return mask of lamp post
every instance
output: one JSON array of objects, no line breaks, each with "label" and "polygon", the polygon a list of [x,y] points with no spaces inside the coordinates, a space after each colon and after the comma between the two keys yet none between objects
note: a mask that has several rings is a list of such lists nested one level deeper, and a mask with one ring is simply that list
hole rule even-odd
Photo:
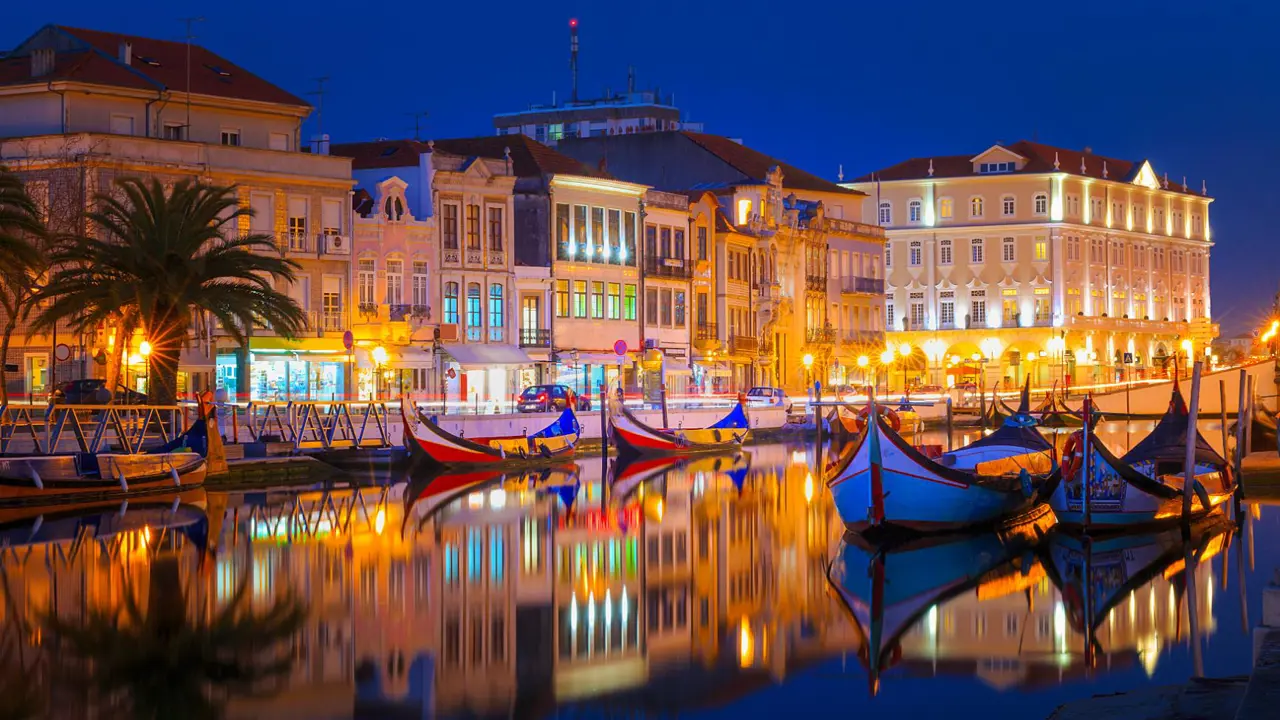
[{"label": "lamp post", "polygon": [[382,369],[388,359],[388,354],[384,347],[380,346],[376,346],[371,353],[372,358],[375,364],[374,379],[374,387],[373,398],[375,401],[380,400],[381,389]]},{"label": "lamp post", "polygon": [[[880,354],[880,363],[881,367],[885,368],[884,373],[886,380],[886,396],[889,392],[889,369],[893,362],[895,353],[892,348],[888,348]],[[878,390],[878,373],[876,380],[877,392]]]},{"label": "lamp post", "polygon": [[937,367],[937,377],[931,378],[936,385],[941,386],[941,363],[946,351],[945,343],[939,339],[935,338],[927,340],[923,343],[922,348],[925,354],[927,362],[932,363]]},{"label": "lamp post", "polygon": [[864,355],[860,355],[857,359],[857,366],[861,369],[862,375],[862,385],[864,389],[868,386],[867,377],[869,362],[868,356]]},{"label": "lamp post", "polygon": [[988,337],[979,344],[982,351],[982,369],[984,376],[987,364],[993,360],[998,361],[1002,346],[999,340],[993,337]]},{"label": "lamp post", "polygon": [[902,364],[904,383],[904,394],[908,392],[908,363],[912,350],[911,344],[904,342],[898,346],[898,352],[902,359]]},{"label": "lamp post", "polygon": [[144,369],[144,379],[146,389],[149,394],[149,357],[152,352],[152,345],[145,339],[140,342],[139,349],[139,353]]},{"label": "lamp post", "polygon": [[813,354],[807,353],[802,356],[802,363],[805,369],[805,383],[806,395],[810,395],[811,389],[811,370],[814,360]]},{"label": "lamp post", "polygon": [[1059,335],[1055,334],[1048,340],[1047,347],[1051,357],[1051,362],[1056,364],[1063,379],[1065,384],[1065,372],[1064,363],[1065,339]]}]

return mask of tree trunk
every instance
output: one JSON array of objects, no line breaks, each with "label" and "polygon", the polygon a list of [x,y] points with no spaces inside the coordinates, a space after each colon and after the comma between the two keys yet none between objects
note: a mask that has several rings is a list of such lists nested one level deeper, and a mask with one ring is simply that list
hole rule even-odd
[{"label": "tree trunk", "polygon": [[171,334],[164,340],[158,339],[153,342],[151,354],[148,360],[148,378],[147,387],[148,405],[174,405],[177,401],[177,379],[182,343],[173,341]]},{"label": "tree trunk", "polygon": [[8,374],[6,368],[8,353],[11,342],[12,336],[16,328],[17,321],[15,317],[8,317],[5,324],[2,337],[0,337],[0,404],[5,404],[9,402],[8,381]]}]

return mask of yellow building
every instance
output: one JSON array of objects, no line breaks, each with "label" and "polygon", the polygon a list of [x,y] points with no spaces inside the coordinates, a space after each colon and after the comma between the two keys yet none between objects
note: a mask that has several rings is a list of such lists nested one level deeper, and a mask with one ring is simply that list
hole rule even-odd
[{"label": "yellow building", "polygon": [[975,154],[911,159],[859,178],[846,186],[866,192],[865,207],[887,231],[885,312],[891,348],[906,342],[913,350],[909,370],[919,382],[944,385],[981,379],[1048,386],[1056,380],[1082,385],[1163,374],[1170,357],[1202,356],[1218,329],[1210,320],[1209,257],[1212,246],[1206,188],[1160,174],[1149,161],[1119,159],[1026,141],[1006,145],[995,145]]}]

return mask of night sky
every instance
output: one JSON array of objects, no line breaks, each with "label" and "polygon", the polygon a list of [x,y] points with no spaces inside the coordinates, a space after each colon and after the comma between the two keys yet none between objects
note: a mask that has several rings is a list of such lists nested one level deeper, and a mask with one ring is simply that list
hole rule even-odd
[{"label": "night sky", "polygon": [[996,142],[1029,139],[1130,159],[1149,158],[1158,174],[1199,187],[1203,179],[1213,197],[1212,312],[1229,335],[1259,324],[1277,287],[1277,245],[1265,217],[1279,205],[1265,196],[1266,170],[1280,163],[1277,82],[1280,66],[1273,33],[1280,20],[1280,3],[1153,0],[1066,3],[952,2],[795,4],[746,0],[729,3],[480,2],[426,3],[227,2],[186,7],[184,3],[63,1],[56,16],[42,3],[9,3],[0,33],[0,48],[12,47],[49,22],[177,40],[185,34],[179,16],[203,14],[196,41],[314,103],[315,77],[328,76],[322,124],[337,142],[414,135],[414,112],[428,112],[421,138],[490,134],[492,114],[569,96],[568,18],[581,20],[580,92],[585,98],[625,89],[628,64],[636,67],[639,86],[671,92],[689,119],[833,180],[841,163],[849,178],[912,156],[976,153]]}]

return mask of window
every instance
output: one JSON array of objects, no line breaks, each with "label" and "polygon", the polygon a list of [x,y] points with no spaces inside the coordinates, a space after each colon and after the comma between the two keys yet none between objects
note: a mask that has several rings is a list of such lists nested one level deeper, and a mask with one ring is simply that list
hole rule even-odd
[{"label": "window", "polygon": [[588,207],[583,205],[574,205],[573,214],[572,241],[570,247],[575,259],[584,257],[590,260],[591,249],[588,236]]},{"label": "window", "polygon": [[670,227],[663,226],[660,230],[660,257],[664,258],[668,258],[672,257],[672,236]]},{"label": "window", "polygon": [[1178,210],[1172,211],[1173,229],[1175,233],[1185,231],[1183,220],[1183,212]]},{"label": "window", "polygon": [[481,250],[480,231],[480,209],[478,205],[472,204],[468,204],[466,211],[466,223],[467,245],[468,250]]},{"label": "window", "polygon": [[288,151],[290,146],[290,135],[285,133],[269,133],[269,149],[277,151]]},{"label": "window", "polygon": [[240,130],[233,130],[223,129],[220,134],[221,144],[225,146],[240,146],[241,142],[240,134]]},{"label": "window", "polygon": [[1014,238],[1004,238],[1002,242],[1002,262],[1015,262],[1015,243]]},{"label": "window", "polygon": [[706,227],[699,226],[697,229],[697,240],[698,254],[697,256],[699,260],[708,260],[708,233]]},{"label": "window", "polygon": [[358,290],[358,304],[363,305],[372,305],[376,303],[374,286],[375,280],[375,259],[359,259],[358,264],[357,286]]},{"label": "window", "polygon": [[1103,198],[1094,198],[1090,198],[1091,210],[1091,221],[1095,223],[1102,223],[1105,219],[1103,215],[1104,208]]},{"label": "window", "polygon": [[403,303],[403,261],[398,259],[386,260],[386,303],[389,305],[399,305]]},{"label": "window", "polygon": [[428,297],[428,279],[429,271],[427,262],[415,261],[412,266],[413,270],[412,281],[412,305],[420,307],[424,307],[429,304]]},{"label": "window", "polygon": [[1078,217],[1080,213],[1080,199],[1078,195],[1069,195],[1067,199],[1067,214],[1073,217]]},{"label": "window", "polygon": [[1034,261],[1047,261],[1047,245],[1046,240],[1042,237],[1037,237],[1034,242]]},{"label": "window", "polygon": [[575,318],[587,318],[587,282],[584,280],[575,280],[573,283],[573,300],[574,312],[573,314]]},{"label": "window", "polygon": [[686,295],[685,291],[677,290],[674,294],[674,327],[684,327],[686,323]]},{"label": "window", "polygon": [[663,288],[660,292],[661,326],[669,327],[673,325],[673,305],[672,290]]},{"label": "window", "polygon": [[1201,215],[1197,213],[1193,213],[1191,216],[1192,232],[1195,234],[1200,234],[1202,230],[1202,222]]},{"label": "window", "polygon": [[134,134],[134,117],[130,115],[112,114],[110,118],[110,130],[112,134],[123,135],[128,135],[130,136]]},{"label": "window", "polygon": [[590,309],[591,317],[595,319],[604,319],[604,283],[600,281],[592,281],[591,286]]},{"label": "window", "polygon": [[737,201],[737,225],[746,225],[750,220],[752,213],[752,201],[748,199],[741,199]]},{"label": "window", "polygon": [[1097,263],[1103,262],[1104,258],[1103,240],[1094,238],[1090,242],[1090,262]]},{"label": "window", "polygon": [[621,285],[618,283],[608,283],[606,299],[606,318],[612,320],[618,320],[620,316],[621,294]]},{"label": "window", "polygon": [[572,258],[576,248],[572,247],[570,233],[570,209],[567,203],[556,203],[556,238],[557,258],[566,260]]},{"label": "window", "polygon": [[441,207],[441,232],[444,250],[459,250],[459,229],[458,225],[459,217],[459,210],[458,205],[451,203],[443,203]]},{"label": "window", "polygon": [[922,262],[922,254],[921,243],[918,241],[914,241],[910,243],[909,250],[909,265],[915,267],[920,266]]},{"label": "window", "polygon": [[909,221],[913,223],[917,223],[921,221],[922,202],[918,199],[914,199],[909,202],[908,208],[909,212]]},{"label": "window", "polygon": [[886,328],[890,329],[894,329],[894,321],[895,309],[891,297],[886,299],[885,308]]},{"label": "window", "polygon": [[288,216],[287,221],[289,249],[305,251],[307,247],[307,229],[308,203],[306,198],[291,197],[287,199]]},{"label": "window", "polygon": [[886,267],[892,267],[892,250],[891,246],[887,242],[885,246],[884,257],[884,262]]},{"label": "window", "polygon": [[979,325],[986,325],[986,306],[985,299],[971,299],[971,311],[970,315],[972,324]]},{"label": "window", "polygon": [[634,265],[636,253],[636,241],[637,213],[631,212],[626,212],[623,227],[624,240],[623,253],[621,260],[624,264]]},{"label": "window", "polygon": [[570,303],[569,280],[557,280],[555,287],[555,311],[556,317],[566,318],[570,316]]},{"label": "window", "polygon": [[1010,217],[1015,214],[1016,202],[1013,196],[1005,195],[1007,196],[1002,197],[1002,215],[1005,217]]},{"label": "window", "polygon": [[504,248],[504,209],[500,207],[487,207],[488,217],[488,226],[489,250],[496,252],[502,252]]},{"label": "window", "polygon": [[982,197],[972,197],[970,200],[970,214],[971,218],[981,218],[984,214],[984,201]]},{"label": "window", "polygon": [[980,264],[984,262],[984,241],[980,238],[971,239],[971,263],[976,264]]},{"label": "window", "polygon": [[[910,327],[913,329],[921,329],[924,325],[924,305],[923,301],[913,300],[910,304]],[[913,293],[913,297],[918,294]]]},{"label": "window", "polygon": [[680,229],[673,229],[673,246],[672,250],[675,258],[683,260],[686,258],[685,237],[685,231]]},{"label": "window", "polygon": [[[473,328],[481,328],[483,320],[481,301],[481,286],[477,283],[470,283],[468,287],[466,310],[467,314],[467,325],[469,330]],[[479,339],[477,334],[473,339]]]},{"label": "window", "polygon": [[647,288],[645,298],[646,298],[645,321],[648,325],[656,326],[658,322],[658,290],[655,288]]},{"label": "window", "polygon": [[504,327],[504,316],[503,285],[499,283],[493,283],[490,285],[489,304],[489,325],[491,329]]},{"label": "window", "polygon": [[1145,211],[1145,206],[1141,204],[1133,204],[1131,207],[1131,212],[1133,221],[1141,226],[1145,223],[1146,216]]},{"label": "window", "polygon": [[612,209],[608,210],[608,234],[606,240],[608,244],[604,253],[606,261],[615,263],[620,262],[621,256],[619,249],[621,242],[621,211]]},{"label": "window", "polygon": [[535,140],[540,143],[546,143],[546,126],[542,125],[536,125],[535,128]]},{"label": "window", "polygon": [[589,241],[589,247],[593,250],[587,259],[597,261],[603,259],[605,251],[604,222],[604,209],[599,207],[593,207],[591,210],[591,235]]},{"label": "window", "polygon": [[1034,195],[1033,206],[1033,212],[1037,215],[1044,215],[1048,213],[1048,195],[1045,193],[1038,193]]},{"label": "window", "polygon": [[625,289],[623,307],[624,320],[631,321],[636,320],[636,285],[630,284],[626,284]]},{"label": "window", "polygon": [[171,123],[165,123],[163,126],[163,139],[170,140],[185,140],[187,136],[187,127],[181,124]]},{"label": "window", "polygon": [[981,163],[979,166],[979,173],[985,174],[996,173],[1012,172],[1017,169],[1016,162],[999,162],[997,163]]},{"label": "window", "polygon": [[1124,209],[1123,203],[1113,202],[1111,206],[1111,222],[1114,224],[1119,224],[1125,222]]},{"label": "window", "polygon": [[1067,261],[1078,261],[1081,259],[1080,246],[1080,240],[1076,237],[1067,237]]},{"label": "window", "polygon": [[944,239],[940,241],[940,252],[939,261],[941,265],[951,265],[953,261],[953,257],[952,240],[948,239]]},{"label": "window", "polygon": [[880,225],[891,225],[892,213],[891,203],[887,202],[880,202],[878,208],[878,220]]},{"label": "window", "polygon": [[657,227],[653,225],[645,225],[645,244],[644,249],[646,256],[646,262],[649,263],[655,262],[658,257]]},{"label": "window", "polygon": [[1155,216],[1155,226],[1158,231],[1168,231],[1165,222],[1165,212],[1164,208],[1156,207],[1154,212]]},{"label": "window", "polygon": [[954,300],[947,300],[945,299],[941,301],[940,307],[939,320],[943,327],[948,327],[953,326],[955,321],[954,316]]},{"label": "window", "polygon": [[459,320],[459,309],[458,305],[459,299],[459,284],[456,282],[446,282],[444,296],[444,324],[458,324]]}]

